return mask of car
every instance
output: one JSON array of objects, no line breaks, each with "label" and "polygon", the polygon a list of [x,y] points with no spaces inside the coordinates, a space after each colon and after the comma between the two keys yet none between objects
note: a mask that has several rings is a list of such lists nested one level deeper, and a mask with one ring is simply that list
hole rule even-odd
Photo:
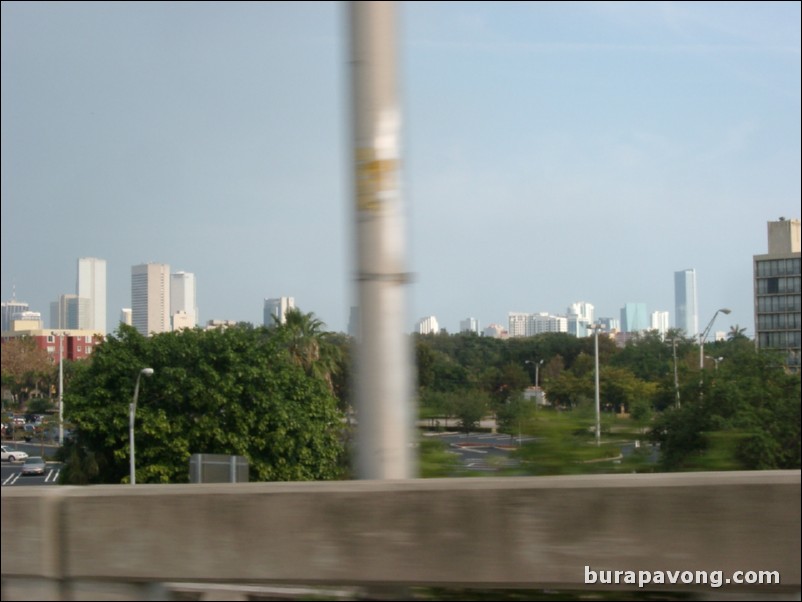
[{"label": "car", "polygon": [[43,458],[39,456],[34,456],[27,459],[23,465],[21,473],[23,476],[30,475],[44,475],[46,464]]},{"label": "car", "polygon": [[26,452],[18,450],[12,450],[6,446],[2,446],[2,461],[8,461],[13,462],[17,460],[23,460],[28,458],[28,454]]}]

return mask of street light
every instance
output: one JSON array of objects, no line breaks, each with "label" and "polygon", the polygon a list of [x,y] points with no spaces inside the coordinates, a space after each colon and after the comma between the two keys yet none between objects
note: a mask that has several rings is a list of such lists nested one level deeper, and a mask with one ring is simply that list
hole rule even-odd
[{"label": "street light", "polygon": [[727,308],[718,309],[703,332],[700,336],[699,343],[700,348],[699,361],[700,370],[704,370],[704,343],[710,330],[711,329],[716,318],[719,313],[730,314],[731,310]]},{"label": "street light", "polygon": [[142,375],[151,376],[155,371],[151,368],[142,368],[137,376],[132,402],[129,407],[129,432],[130,454],[130,481],[131,485],[136,485],[135,470],[135,450],[134,427],[135,414],[139,388],[140,379]]},{"label": "street light", "polygon": [[603,327],[599,324],[588,325],[588,328],[594,331],[595,341],[595,409],[596,417],[595,434],[597,446],[600,446],[600,435],[601,431],[600,424],[600,396],[599,373],[599,355],[598,336],[599,330]]},{"label": "street light", "polygon": [[530,360],[525,360],[524,364],[529,364],[534,365],[536,369],[535,382],[535,387],[539,387],[539,368],[544,362],[543,358],[537,362]]},{"label": "street light", "polygon": [[674,379],[674,383],[676,402],[676,407],[679,408],[680,406],[680,393],[679,389],[678,380],[677,358],[676,351],[677,343],[676,338],[672,338],[673,361]]},{"label": "street light", "polygon": [[[59,382],[58,405],[59,416],[58,427],[58,441],[60,446],[63,445],[63,360],[64,350],[63,346],[64,332],[63,329],[59,334]],[[55,337],[56,333],[51,332]]]},{"label": "street light", "polygon": [[719,362],[723,360],[725,358],[721,356],[717,357],[709,356],[704,356],[708,359],[710,359],[714,361],[715,367],[715,371],[717,371]]}]

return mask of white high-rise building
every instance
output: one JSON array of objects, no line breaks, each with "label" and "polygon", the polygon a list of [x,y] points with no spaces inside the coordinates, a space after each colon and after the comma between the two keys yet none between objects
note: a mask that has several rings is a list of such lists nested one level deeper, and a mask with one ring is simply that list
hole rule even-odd
[{"label": "white high-rise building", "polygon": [[508,331],[510,337],[528,337],[543,333],[552,332],[568,332],[568,319],[564,316],[557,316],[549,314],[545,312],[534,313],[508,312]]},{"label": "white high-rise building", "polygon": [[694,337],[699,334],[697,292],[696,278],[695,269],[688,269],[675,272],[675,327],[683,330],[686,336],[690,337]]},{"label": "white high-rise building", "polygon": [[480,329],[479,320],[475,318],[469,317],[464,320],[460,321],[460,332],[472,332],[478,334],[480,333]]},{"label": "white high-rise building", "polygon": [[153,333],[170,332],[170,268],[168,264],[148,263],[132,267],[132,316],[133,326],[142,334],[147,336]]},{"label": "white high-rise building", "polygon": [[593,323],[594,319],[594,313],[595,309],[592,304],[585,302],[577,302],[570,305],[567,309],[567,316],[575,315],[578,320],[586,322],[589,324]]},{"label": "white high-rise building", "polygon": [[278,323],[283,324],[286,320],[286,314],[288,310],[295,308],[295,302],[294,297],[282,297],[278,298],[264,299],[263,320],[264,326],[271,327]]},{"label": "white high-rise building", "polygon": [[195,274],[186,272],[181,271],[171,274],[170,293],[170,315],[173,320],[173,329],[177,329],[175,317],[178,313],[183,312],[178,322],[181,328],[193,328],[197,325],[198,317],[198,310],[196,300],[196,283]]},{"label": "white high-rise building", "polygon": [[419,334],[436,334],[440,332],[440,328],[437,320],[435,316],[428,316],[419,320],[416,326],[416,329]]},{"label": "white high-rise building", "polygon": [[87,316],[79,316],[78,329],[91,330],[106,334],[106,260],[90,257],[78,258],[78,266],[76,293],[79,298],[89,299]]},{"label": "white high-rise building", "polygon": [[669,311],[653,311],[650,316],[650,330],[657,330],[662,338],[664,338],[669,329]]},{"label": "white high-rise building", "polygon": [[508,333],[509,337],[517,337],[530,336],[527,330],[528,319],[530,314],[521,312],[508,312]]},{"label": "white high-rise building", "polygon": [[122,308],[120,315],[120,323],[125,324],[129,326],[133,325],[132,308]]},{"label": "white high-rise building", "polygon": [[567,309],[567,332],[579,338],[583,338],[589,335],[588,326],[593,323],[594,317],[594,306],[586,302],[577,302],[570,305]]}]

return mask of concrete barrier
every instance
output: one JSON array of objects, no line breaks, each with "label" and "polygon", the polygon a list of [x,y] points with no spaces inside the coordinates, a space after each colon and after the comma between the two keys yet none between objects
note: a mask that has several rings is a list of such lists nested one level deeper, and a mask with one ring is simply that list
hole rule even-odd
[{"label": "concrete barrier", "polygon": [[[375,481],[64,487],[7,487],[2,489],[2,599],[132,599],[161,597],[160,585],[166,582],[336,584],[422,584],[465,587],[610,588],[608,584],[585,585],[586,566],[595,571],[721,571],[725,579],[738,571],[778,571],[780,587],[757,584],[723,587],[718,591],[800,591],[800,471],[747,472]],[[681,584],[656,588],[710,590],[708,585]]]}]

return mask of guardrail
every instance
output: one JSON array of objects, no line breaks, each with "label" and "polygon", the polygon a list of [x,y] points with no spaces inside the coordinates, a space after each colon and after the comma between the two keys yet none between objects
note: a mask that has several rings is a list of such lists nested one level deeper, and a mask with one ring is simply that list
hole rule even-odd
[{"label": "guardrail", "polygon": [[650,589],[699,590],[712,595],[735,591],[800,592],[800,471],[769,471],[634,475],[226,484],[62,487],[15,487],[2,489],[2,599],[52,600],[61,599],[153,599],[169,597],[164,584],[209,584],[210,590],[220,584],[375,585],[426,585],[493,588],[607,589],[611,587],[638,589],[638,585],[585,584],[588,571],[718,571],[726,578],[738,571],[777,571],[781,584],[709,585],[694,583],[654,586]]}]

